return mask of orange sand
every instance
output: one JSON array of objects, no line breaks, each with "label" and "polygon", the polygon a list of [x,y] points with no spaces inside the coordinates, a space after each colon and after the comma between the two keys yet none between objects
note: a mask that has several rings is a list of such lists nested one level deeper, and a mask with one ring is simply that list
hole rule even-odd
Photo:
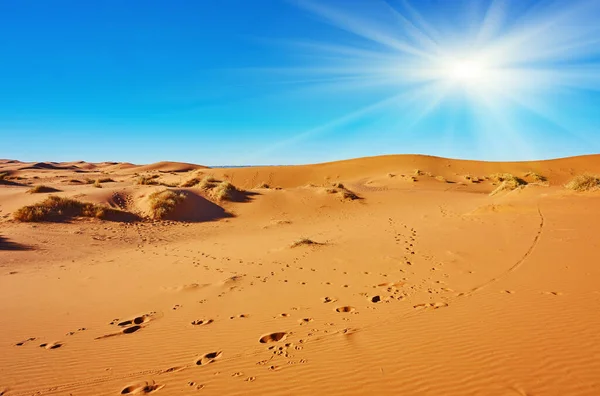
[{"label": "orange sand", "polygon": [[[600,155],[535,162],[489,163],[420,156],[385,156],[306,166],[217,169],[167,162],[144,166],[109,163],[28,163],[0,160],[0,171],[9,173],[0,190],[0,395],[108,395],[131,394],[184,395],[353,395],[374,394],[429,395],[600,395],[600,192],[573,193],[562,186],[574,175],[600,172]],[[159,182],[175,186],[198,174],[228,181],[247,192],[239,202],[217,202],[197,187],[171,187],[188,195],[188,200],[164,221],[114,222],[85,218],[49,223],[18,223],[11,218],[15,209],[44,200],[48,193],[28,194],[30,186],[42,184],[61,190],[53,194],[121,208],[143,216],[148,214],[147,195],[167,187],[133,184],[137,175],[159,174]],[[488,179],[472,184],[463,175],[482,177],[501,171],[521,177],[532,170],[548,178],[548,183],[532,183],[521,189],[489,196],[494,187]],[[349,201],[326,190],[338,181],[361,198]],[[72,180],[113,178],[98,188]],[[303,237],[316,243],[291,247]],[[412,179],[415,169],[430,173]],[[272,188],[255,188],[264,182]]]}]

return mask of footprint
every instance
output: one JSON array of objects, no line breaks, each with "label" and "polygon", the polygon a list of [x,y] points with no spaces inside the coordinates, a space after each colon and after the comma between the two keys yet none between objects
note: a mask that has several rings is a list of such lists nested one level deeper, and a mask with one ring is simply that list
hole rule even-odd
[{"label": "footprint", "polygon": [[278,316],[281,317],[288,317],[291,316],[287,313],[282,313]]},{"label": "footprint", "polygon": [[337,299],[330,297],[324,297],[321,299],[323,303],[329,303],[337,301]]},{"label": "footprint", "polygon": [[544,294],[549,295],[559,296],[563,294],[562,292],[552,291],[548,291],[550,292],[544,292]]},{"label": "footprint", "polygon": [[15,346],[21,346],[31,341],[33,341],[37,339],[34,337],[30,337],[32,338],[29,338],[23,341],[16,343]]},{"label": "footprint", "polygon": [[138,325],[140,325],[144,323],[149,321],[149,316],[151,315],[142,315],[129,320],[126,320],[119,323],[117,325],[121,327],[129,326],[133,324]]},{"label": "footprint", "polygon": [[214,361],[218,359],[222,356],[222,351],[217,351],[219,352],[211,352],[204,355],[199,359],[196,361],[196,365],[207,365],[214,362]]},{"label": "footprint", "polygon": [[48,350],[55,349],[59,348],[63,346],[63,344],[59,342],[53,342],[49,343],[43,343],[39,345],[39,346]]},{"label": "footprint", "polygon": [[233,377],[237,377],[242,376],[245,374],[242,372],[236,372],[231,375]]},{"label": "footprint", "polygon": [[145,381],[134,384],[128,386],[121,391],[121,394],[146,394],[151,393],[162,388],[162,385],[158,385],[153,382],[147,382]]},{"label": "footprint", "polygon": [[121,331],[114,333],[107,334],[102,336],[96,337],[95,340],[103,339],[120,335],[125,334],[131,334],[136,332],[141,329],[142,329],[142,325],[131,325],[133,326],[126,327],[121,330]]},{"label": "footprint", "polygon": [[203,319],[199,320],[196,320],[191,322],[192,325],[196,326],[203,325],[207,325],[212,323],[215,321],[212,319]]},{"label": "footprint", "polygon": [[256,379],[256,377],[252,376],[245,379],[247,380],[245,381],[250,382],[254,382]]},{"label": "footprint", "polygon": [[342,306],[344,307],[340,307],[336,308],[336,311],[342,313],[347,313],[354,312],[355,310],[355,308],[351,306]]},{"label": "footprint", "polygon": [[286,332],[274,332],[276,333],[272,333],[262,336],[259,340],[260,343],[267,343],[278,342],[283,340],[286,338],[287,334]]},{"label": "footprint", "polygon": [[133,326],[127,327],[122,330],[122,333],[125,334],[130,334],[135,332],[141,329],[142,327],[139,325],[135,325]]},{"label": "footprint", "polygon": [[308,323],[313,321],[313,318],[304,318],[299,320],[298,319],[298,323],[302,324],[300,325]]},{"label": "footprint", "polygon": [[241,318],[247,318],[251,315],[247,314],[238,314],[240,315],[231,316],[230,319]]}]

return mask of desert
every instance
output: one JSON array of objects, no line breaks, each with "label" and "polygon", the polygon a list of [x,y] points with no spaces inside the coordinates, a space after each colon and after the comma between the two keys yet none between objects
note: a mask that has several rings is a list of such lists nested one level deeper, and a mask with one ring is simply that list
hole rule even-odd
[{"label": "desert", "polygon": [[123,163],[29,163],[12,160],[0,161],[0,329],[0,395],[226,394],[230,395],[307,394],[498,395],[597,395],[600,391],[600,328],[599,247],[600,197],[600,155],[525,162],[479,162],[418,155],[399,155],[362,158],[314,165],[217,168],[173,162],[138,165]]}]

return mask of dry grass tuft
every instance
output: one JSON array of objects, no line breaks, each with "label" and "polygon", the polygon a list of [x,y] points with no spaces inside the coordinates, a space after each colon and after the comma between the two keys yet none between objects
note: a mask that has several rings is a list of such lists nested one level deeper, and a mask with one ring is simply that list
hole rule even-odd
[{"label": "dry grass tuft", "polygon": [[547,178],[544,176],[534,172],[528,172],[523,176],[526,178],[530,178],[536,183],[542,183],[547,182]]},{"label": "dry grass tuft", "polygon": [[55,188],[43,185],[37,185],[28,190],[27,192],[31,194],[38,193],[47,193],[57,192],[61,191]]},{"label": "dry grass tuft", "polygon": [[439,182],[447,183],[447,181],[443,176],[439,175],[434,178],[439,181],[441,181]]},{"label": "dry grass tuft", "polygon": [[574,178],[568,182],[565,186],[568,189],[581,192],[586,191],[594,191],[600,189],[600,177],[592,175],[579,175]]},{"label": "dry grass tuft", "polygon": [[0,172],[0,181],[6,180],[9,175],[8,172]]},{"label": "dry grass tuft", "polygon": [[176,208],[177,205],[184,201],[186,197],[185,194],[176,192],[171,190],[161,190],[163,191],[154,192],[149,196],[151,212],[151,217],[154,219],[162,219]]},{"label": "dry grass tuft", "polygon": [[255,188],[260,189],[269,189],[271,188],[270,185],[265,182],[264,182],[260,184]]},{"label": "dry grass tuft", "polygon": [[111,212],[116,212],[115,210],[91,203],[85,203],[69,198],[54,196],[50,196],[43,201],[36,204],[23,207],[14,212],[13,216],[16,220],[24,222],[31,222],[52,221],[66,218],[81,217],[93,217],[103,219]]},{"label": "dry grass tuft", "polygon": [[528,183],[522,179],[515,176],[509,173],[497,173],[489,176],[489,180],[490,180],[495,184],[500,183],[497,188],[492,191],[489,195],[494,195],[499,193],[503,191],[511,191],[525,186]]},{"label": "dry grass tuft", "polygon": [[231,201],[235,200],[237,195],[238,195],[239,191],[234,185],[227,181],[223,181],[214,187],[211,192],[211,196],[217,201],[221,201],[226,200]]},{"label": "dry grass tuft", "polygon": [[140,185],[155,185],[159,184],[157,179],[161,176],[156,174],[155,174],[153,175],[146,175],[140,176],[136,179],[135,184]]},{"label": "dry grass tuft", "polygon": [[321,243],[316,242],[308,238],[305,238],[303,237],[293,243],[292,242],[291,248],[293,248],[301,246],[308,246],[321,245]]},{"label": "dry grass tuft", "polygon": [[214,188],[218,185],[219,181],[213,177],[211,176],[206,176],[199,182],[198,186],[203,190],[210,190]]},{"label": "dry grass tuft", "polygon": [[180,186],[183,187],[192,187],[200,183],[201,181],[202,180],[198,177],[193,177],[182,183],[181,184]]}]

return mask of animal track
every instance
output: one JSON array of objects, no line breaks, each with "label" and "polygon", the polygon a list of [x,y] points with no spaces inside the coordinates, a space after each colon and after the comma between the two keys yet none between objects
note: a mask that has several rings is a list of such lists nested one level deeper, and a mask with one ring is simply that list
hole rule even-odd
[{"label": "animal track", "polygon": [[342,313],[347,313],[354,312],[355,310],[355,308],[351,306],[344,306],[336,308],[336,311]]},{"label": "animal track", "polygon": [[207,365],[214,362],[214,361],[218,359],[222,356],[222,351],[217,351],[219,352],[210,352],[204,355],[199,359],[196,361],[196,365]]},{"label": "animal track", "polygon": [[302,324],[300,325],[306,324],[313,321],[313,318],[305,318],[298,320],[298,323]]},{"label": "animal track", "polygon": [[128,386],[121,391],[121,395],[128,394],[146,394],[151,393],[162,388],[162,385],[158,385],[153,382],[138,382],[140,383],[133,384]]},{"label": "animal track", "polygon": [[274,332],[276,333],[272,333],[262,336],[259,340],[260,343],[267,343],[278,342],[283,340],[286,338],[287,334],[286,332]]},{"label": "animal track", "polygon": [[247,314],[238,314],[240,315],[231,316],[230,319],[241,318],[247,318],[251,315]]},{"label": "animal track", "polygon": [[324,297],[321,299],[323,303],[329,303],[337,301],[337,299],[336,298],[328,297]]}]

